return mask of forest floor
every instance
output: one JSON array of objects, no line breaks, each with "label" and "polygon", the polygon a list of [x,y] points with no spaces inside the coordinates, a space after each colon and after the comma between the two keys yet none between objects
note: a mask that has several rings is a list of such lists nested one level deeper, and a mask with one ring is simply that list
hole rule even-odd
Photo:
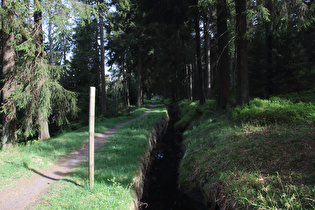
[{"label": "forest floor", "polygon": [[[38,202],[48,191],[49,193],[49,187],[56,182],[63,180],[63,181],[72,182],[77,185],[80,185],[69,179],[65,179],[66,175],[75,167],[81,163],[88,158],[88,142],[85,142],[80,150],[72,152],[68,157],[65,157],[57,161],[51,166],[46,168],[40,169],[36,169],[28,167],[29,170],[33,172],[33,174],[31,177],[23,178],[17,180],[9,186],[5,187],[0,193],[0,210],[13,209],[15,210],[20,209],[32,209],[32,206]],[[95,136],[95,150],[96,150],[105,143],[107,138],[114,132],[118,129],[131,122],[142,118],[148,114],[153,106],[144,113],[144,114],[138,117],[120,124],[106,131]]]}]

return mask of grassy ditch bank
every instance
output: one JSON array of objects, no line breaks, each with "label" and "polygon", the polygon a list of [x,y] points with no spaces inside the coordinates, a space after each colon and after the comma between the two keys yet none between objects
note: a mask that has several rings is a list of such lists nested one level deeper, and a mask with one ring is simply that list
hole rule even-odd
[{"label": "grassy ditch bank", "polygon": [[188,190],[199,190],[203,192],[206,202],[219,204],[222,209],[315,209],[315,105],[308,103],[293,103],[288,100],[277,98],[273,98],[269,100],[253,99],[249,105],[238,107],[224,114],[214,111],[214,101],[209,101],[203,106],[185,101],[178,104],[182,111],[182,121],[178,122],[177,127],[187,127],[184,136],[184,147],[185,153],[179,167],[179,183],[181,188]]},{"label": "grassy ditch bank", "polygon": [[[167,117],[167,111],[165,107],[161,105],[156,105],[149,114],[142,118],[132,122],[119,129],[111,135],[107,142],[95,154],[95,186],[93,190],[89,190],[88,179],[88,163],[84,162],[70,173],[63,180],[58,182],[51,187],[47,193],[32,209],[93,209],[97,208],[104,209],[129,209],[133,203],[134,184],[140,173],[140,163],[147,149],[150,145],[148,139],[151,131],[158,126],[162,119]],[[42,169],[46,166],[48,166],[58,159],[69,154],[73,151],[82,147],[82,143],[88,139],[88,127],[84,127],[76,131],[65,133],[51,140],[42,142],[35,142],[26,146],[20,146],[6,149],[0,152],[0,185],[2,188],[10,186],[17,179],[30,176],[33,172],[27,168]],[[102,132],[119,124],[142,115],[148,109],[146,108],[133,110],[130,116],[126,116],[110,119],[106,119],[102,122],[96,123],[96,133]]]},{"label": "grassy ditch bank", "polygon": [[167,111],[164,106],[156,105],[148,115],[142,118],[132,122],[119,129],[110,136],[107,141],[100,149],[95,152],[95,185],[92,191],[89,189],[88,180],[88,162],[86,161],[81,164],[70,173],[66,179],[71,179],[75,183],[80,184],[75,186],[72,182],[63,181],[56,183],[50,191],[44,197],[41,202],[34,206],[34,209],[128,209],[133,209],[138,204],[137,197],[141,192],[141,181],[143,162],[151,145],[148,139],[151,137],[154,138],[152,132],[158,127],[162,120],[167,118]]},{"label": "grassy ditch bank", "polygon": [[[62,133],[58,136],[46,141],[40,142],[35,140],[30,142],[26,145],[18,145],[15,147],[7,148],[3,150],[0,150],[0,190],[9,185],[12,185],[13,181],[20,178],[29,176],[34,172],[27,168],[41,169],[51,165],[55,161],[62,157],[69,155],[73,151],[81,148],[83,142],[88,140],[88,126],[84,126],[74,131]],[[135,109],[130,116],[122,116],[117,118],[105,119],[104,121],[96,120],[95,133],[101,133],[121,123],[139,116],[145,113],[146,109],[147,108]]]}]

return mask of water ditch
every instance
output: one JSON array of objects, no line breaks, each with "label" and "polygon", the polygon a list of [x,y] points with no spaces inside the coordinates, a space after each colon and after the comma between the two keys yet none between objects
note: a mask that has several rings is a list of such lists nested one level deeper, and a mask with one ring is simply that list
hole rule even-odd
[{"label": "water ditch", "polygon": [[176,131],[173,127],[177,119],[177,113],[173,110],[169,110],[170,120],[165,134],[159,139],[158,138],[156,146],[152,151],[150,157],[150,165],[146,173],[144,184],[143,193],[139,210],[199,210],[208,209],[202,203],[202,198],[199,194],[189,195],[181,191],[178,187],[178,166],[183,154],[181,146],[182,140],[182,132]]}]

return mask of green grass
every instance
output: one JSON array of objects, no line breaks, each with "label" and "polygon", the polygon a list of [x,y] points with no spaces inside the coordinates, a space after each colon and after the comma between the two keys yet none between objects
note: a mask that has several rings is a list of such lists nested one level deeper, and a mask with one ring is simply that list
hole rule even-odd
[{"label": "green grass", "polygon": [[[191,123],[188,130],[184,134],[184,143],[185,153],[179,169],[179,182],[181,187],[185,189],[197,189],[202,191],[209,202],[216,200],[222,207],[238,209],[315,209],[315,146],[314,137],[315,132],[314,119],[305,118],[293,119],[290,112],[283,112],[281,119],[290,119],[286,120],[267,120],[262,123],[257,119],[261,116],[275,115],[270,106],[260,107],[260,113],[255,116],[247,113],[257,113],[256,107],[250,105],[238,108],[246,111],[242,113],[236,109],[239,118],[230,119],[235,110],[223,115],[215,113],[195,123]],[[307,115],[313,112],[314,107],[305,112],[304,105],[299,104]],[[241,121],[244,116],[249,116],[256,120]],[[272,104],[272,101],[262,101],[263,104]]]},{"label": "green grass", "polygon": [[[53,139],[41,142],[34,141],[25,146],[26,145],[20,145],[15,147],[7,148],[4,150],[0,151],[0,190],[7,186],[12,185],[13,181],[20,178],[30,176],[33,172],[27,168],[42,169],[45,167],[50,166],[53,162],[62,157],[68,155],[73,151],[81,148],[83,142],[88,140],[88,127],[86,126],[74,131],[61,134]],[[96,133],[104,132],[108,129],[113,127],[118,124],[137,117],[143,114],[148,109],[144,107],[144,108],[133,110],[129,116],[124,116],[116,118],[104,119],[104,121],[97,120],[95,130]],[[159,106],[153,110],[157,110],[164,109]],[[161,113],[158,111],[154,111],[154,112]]]},{"label": "green grass", "polygon": [[212,113],[216,106],[216,102],[213,100],[208,100],[201,106],[199,105],[199,101],[197,101],[191,102],[191,101],[187,99],[179,102],[178,106],[181,111],[182,114],[180,114],[180,120],[174,124],[175,128],[180,129],[186,129],[192,121],[202,118]]},{"label": "green grass", "polygon": [[232,119],[260,123],[293,123],[299,121],[306,121],[304,120],[315,121],[315,106],[311,103],[303,103],[305,102],[294,103],[287,99],[283,99],[278,97],[273,97],[272,99],[266,100],[259,99],[257,98],[251,101],[250,101],[249,105],[239,106],[235,108],[232,112]]},{"label": "green grass", "polygon": [[291,100],[291,101],[296,102],[302,101],[303,102],[310,102],[314,104],[315,104],[315,88],[305,91],[296,92],[288,94],[285,94],[279,95],[279,97]]},{"label": "green grass", "polygon": [[[130,209],[133,204],[133,195],[135,188],[135,183],[140,172],[140,164],[149,144],[148,139],[150,132],[154,130],[163,117],[167,117],[167,110],[162,106],[157,106],[146,117],[130,123],[116,131],[109,139],[107,143],[95,153],[95,187],[90,191],[87,179],[88,177],[88,161],[84,162],[74,169],[64,180],[72,180],[72,182],[67,181],[63,181],[56,183],[45,198],[33,208],[37,209]],[[77,183],[77,185],[72,184]]]}]

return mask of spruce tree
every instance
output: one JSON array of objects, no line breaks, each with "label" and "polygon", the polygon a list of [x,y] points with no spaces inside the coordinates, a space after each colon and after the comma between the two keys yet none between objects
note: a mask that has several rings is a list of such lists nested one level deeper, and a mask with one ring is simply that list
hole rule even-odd
[{"label": "spruce tree", "polygon": [[[60,75],[62,69],[56,66],[49,65],[45,58],[45,55],[43,39],[42,22],[44,20],[43,11],[45,11],[47,5],[38,0],[34,0],[34,2],[18,2],[8,1],[8,8],[16,8],[12,19],[11,30],[17,33],[10,42],[10,46],[17,55],[14,70],[7,74],[7,78],[12,78],[16,88],[9,92],[7,88],[3,89],[3,95],[10,94],[10,98],[6,98],[6,103],[2,105],[2,109],[5,113],[11,105],[15,105],[19,114],[18,134],[26,137],[37,135],[40,140],[49,138],[48,124],[50,119],[58,124],[64,123],[67,119],[66,114],[75,110],[76,104],[75,94],[64,89],[59,83]],[[4,124],[8,122],[8,120],[4,120]],[[14,115],[14,111],[10,112]]]},{"label": "spruce tree", "polygon": [[204,73],[202,68],[201,53],[201,47],[200,28],[200,14],[198,5],[198,1],[196,1],[194,18],[195,30],[196,38],[195,36],[196,42],[196,53],[197,65],[197,69],[199,81],[199,95],[200,105],[204,104],[206,99],[205,94],[205,87],[204,82],[205,84],[204,77]]},{"label": "spruce tree", "polygon": [[229,65],[228,42],[228,37],[227,18],[228,20],[227,5],[226,0],[218,0],[217,5],[217,22],[218,44],[218,56],[219,54],[217,66],[218,70],[219,77],[218,106],[219,109],[226,109],[228,104],[228,99],[230,95],[230,76]]},{"label": "spruce tree", "polygon": [[236,0],[235,2],[236,16],[236,32],[237,36],[236,41],[237,62],[236,67],[237,65],[237,99],[236,101],[238,105],[242,105],[250,103],[249,102],[249,97],[248,74],[248,56],[247,43],[246,32],[247,28],[246,17],[246,0]]},{"label": "spruce tree", "polygon": [[106,86],[105,67],[105,51],[104,44],[105,46],[104,28],[104,8],[106,8],[103,0],[100,0],[99,13],[99,22],[100,40],[100,53],[101,59],[100,63],[101,79],[101,112],[104,116],[107,108],[106,105]]},{"label": "spruce tree", "polygon": [[69,68],[67,68],[62,77],[62,84],[68,89],[77,93],[80,99],[78,102],[78,106],[83,116],[87,116],[89,108],[89,87],[93,86],[97,87],[99,82],[97,79],[100,73],[99,64],[99,51],[96,36],[97,38],[98,32],[98,24],[95,18],[93,22],[84,18],[78,21],[78,26],[74,29],[74,33],[72,39],[73,48],[72,53],[72,57]]},{"label": "spruce tree", "polygon": [[2,105],[1,103],[3,114],[3,123],[1,143],[1,150],[11,144],[15,144],[17,139],[16,132],[16,107],[14,101],[12,101],[12,95],[16,87],[16,83],[14,75],[15,57],[15,53],[13,45],[15,36],[13,28],[14,14],[14,7],[7,6],[11,3],[10,1],[7,5],[7,0],[2,0],[2,7],[3,11],[2,15],[2,77],[4,80],[4,84],[2,88]]}]

